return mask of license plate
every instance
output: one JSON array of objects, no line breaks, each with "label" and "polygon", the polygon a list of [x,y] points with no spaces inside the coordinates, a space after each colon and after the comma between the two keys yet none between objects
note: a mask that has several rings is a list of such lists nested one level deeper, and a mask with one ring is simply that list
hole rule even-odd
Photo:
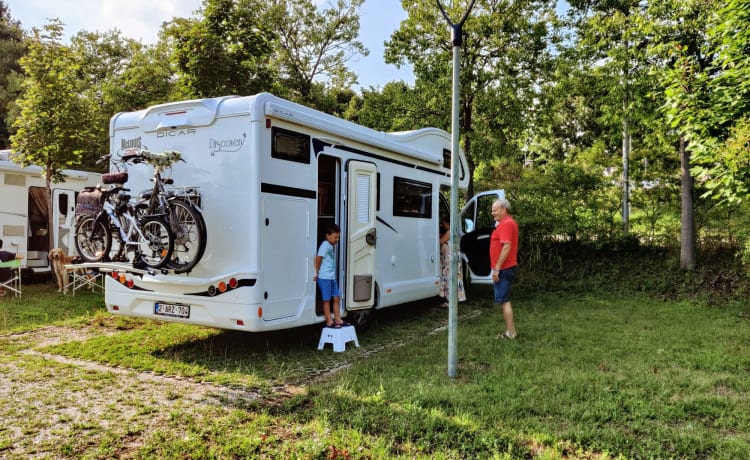
[{"label": "license plate", "polygon": [[154,312],[157,315],[176,317],[183,318],[189,318],[190,314],[190,306],[188,305],[175,304],[158,302],[155,303]]}]

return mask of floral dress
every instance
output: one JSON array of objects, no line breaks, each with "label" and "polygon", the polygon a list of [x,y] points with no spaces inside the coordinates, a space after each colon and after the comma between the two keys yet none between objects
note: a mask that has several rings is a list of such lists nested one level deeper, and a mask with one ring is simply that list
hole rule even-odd
[{"label": "floral dress", "polygon": [[[441,244],[440,253],[441,270],[439,296],[447,299],[449,295],[450,279],[449,273],[450,269],[450,245],[447,241],[446,243]],[[466,299],[461,264],[459,260],[458,267],[458,277],[457,287],[458,291],[457,295],[458,301],[465,301]]]}]

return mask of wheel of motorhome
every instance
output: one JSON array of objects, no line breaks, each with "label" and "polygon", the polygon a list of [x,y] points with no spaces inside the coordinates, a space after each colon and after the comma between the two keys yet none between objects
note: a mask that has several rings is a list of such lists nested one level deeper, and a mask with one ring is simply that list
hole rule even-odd
[{"label": "wheel of motorhome", "polygon": [[158,268],[165,266],[170,259],[174,249],[174,239],[167,224],[161,217],[149,216],[144,219],[140,223],[140,231],[137,244],[137,258],[149,267]]},{"label": "wheel of motorhome", "polygon": [[190,272],[200,260],[204,254],[207,238],[205,222],[199,209],[190,202],[180,198],[170,200],[171,213],[170,218],[170,224],[174,239],[174,250],[168,266],[178,273]]},{"label": "wheel of motorhome", "polygon": [[101,221],[97,221],[96,215],[92,215],[81,218],[75,228],[75,243],[78,254],[83,258],[85,262],[98,262],[102,260],[105,255],[109,254],[112,243],[112,235],[107,225]]}]

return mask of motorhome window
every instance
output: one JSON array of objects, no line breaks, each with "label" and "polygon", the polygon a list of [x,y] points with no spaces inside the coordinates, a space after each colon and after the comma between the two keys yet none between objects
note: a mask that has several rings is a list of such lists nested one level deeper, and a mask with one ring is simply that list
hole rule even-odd
[{"label": "motorhome window", "polygon": [[4,185],[24,186],[26,185],[25,180],[25,176],[17,174],[5,173],[4,176]]},{"label": "motorhome window", "polygon": [[58,206],[58,210],[61,215],[66,216],[68,213],[69,208],[68,199],[68,195],[66,194],[60,194],[59,197]]},{"label": "motorhome window", "polygon": [[274,158],[297,162],[310,164],[311,153],[310,144],[310,136],[276,127],[272,128],[272,157]]},{"label": "motorhome window", "polygon": [[376,211],[380,211],[380,202],[381,178],[381,174],[378,172],[376,175]]},{"label": "motorhome window", "polygon": [[398,177],[394,177],[393,190],[393,215],[396,216],[422,218],[432,218],[432,188],[431,184]]},{"label": "motorhome window", "polygon": [[495,194],[480,196],[477,200],[476,228],[494,228],[495,224],[495,221],[491,213],[492,206],[497,197]]},{"label": "motorhome window", "polygon": [[452,165],[451,160],[451,151],[448,149],[443,149],[443,166],[448,169],[451,169]]}]

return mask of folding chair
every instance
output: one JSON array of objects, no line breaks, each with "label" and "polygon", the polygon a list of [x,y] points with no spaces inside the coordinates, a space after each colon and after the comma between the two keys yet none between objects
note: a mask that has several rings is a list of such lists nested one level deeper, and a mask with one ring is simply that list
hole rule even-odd
[{"label": "folding chair", "polygon": [[0,268],[10,268],[12,272],[10,279],[4,281],[0,281],[0,286],[6,290],[6,296],[8,291],[12,292],[15,297],[21,297],[21,259],[15,259],[5,262],[0,262]]},{"label": "folding chair", "polygon": [[[93,292],[104,292],[104,275],[97,269],[91,269],[81,264],[69,264],[64,266],[68,272],[70,281],[66,287],[70,289],[74,296],[77,290],[85,286]],[[82,274],[79,270],[83,270]]]}]

